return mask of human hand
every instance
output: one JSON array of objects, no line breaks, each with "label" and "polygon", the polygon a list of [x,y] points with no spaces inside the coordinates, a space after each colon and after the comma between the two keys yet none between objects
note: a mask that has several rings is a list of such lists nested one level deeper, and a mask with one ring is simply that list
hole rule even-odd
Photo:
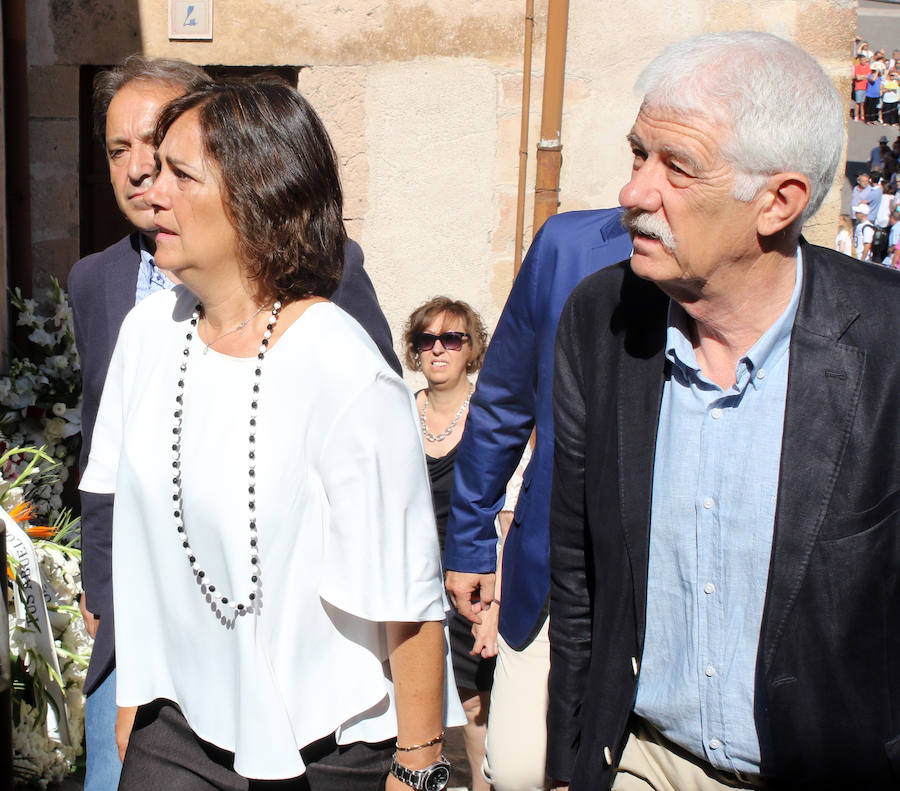
[{"label": "human hand", "polygon": [[498,655],[498,645],[497,640],[500,602],[495,600],[490,607],[481,613],[481,623],[472,624],[472,633],[475,639],[470,653],[483,658],[488,658]]},{"label": "human hand", "polygon": [[495,573],[482,574],[452,571],[447,571],[445,585],[452,604],[461,614],[473,623],[480,623],[481,619],[480,614],[489,608],[494,597],[495,583]]},{"label": "human hand", "polygon": [[85,625],[87,632],[92,639],[96,638],[97,631],[99,624],[99,619],[94,614],[87,610],[85,597],[83,594],[79,600],[79,606]]},{"label": "human hand", "polygon": [[124,762],[124,759],[130,736],[134,723],[137,710],[137,706],[131,706],[127,707],[118,707],[117,717],[115,727],[115,736],[120,760]]}]

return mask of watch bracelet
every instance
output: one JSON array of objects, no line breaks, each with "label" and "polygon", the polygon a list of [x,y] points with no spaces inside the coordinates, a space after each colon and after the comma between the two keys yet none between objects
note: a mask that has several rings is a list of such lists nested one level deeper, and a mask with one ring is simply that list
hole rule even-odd
[{"label": "watch bracelet", "polygon": [[428,773],[440,767],[446,768],[447,773],[447,780],[440,788],[446,788],[449,782],[450,763],[442,753],[439,759],[428,766],[421,769],[415,770],[405,766],[398,761],[397,752],[393,757],[389,773],[393,775],[404,784],[414,789],[420,790],[424,788],[423,784],[426,779]]}]

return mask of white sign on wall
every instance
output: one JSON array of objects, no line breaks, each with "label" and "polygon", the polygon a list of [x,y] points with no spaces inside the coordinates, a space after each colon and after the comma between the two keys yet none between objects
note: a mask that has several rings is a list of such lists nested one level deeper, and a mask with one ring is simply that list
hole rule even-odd
[{"label": "white sign on wall", "polygon": [[169,0],[169,39],[198,40],[213,40],[213,0],[194,0],[190,3],[186,0]]}]

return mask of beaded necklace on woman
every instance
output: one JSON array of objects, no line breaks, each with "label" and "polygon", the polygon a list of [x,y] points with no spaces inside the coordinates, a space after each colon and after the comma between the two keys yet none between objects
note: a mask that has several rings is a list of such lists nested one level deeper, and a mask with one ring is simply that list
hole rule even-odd
[{"label": "beaded necklace on woman", "polygon": [[[185,526],[181,472],[181,436],[184,417],[183,399],[188,362],[193,338],[203,311],[202,305],[198,302],[192,315],[184,346],[175,401],[172,453],[173,459],[173,514],[177,533],[202,594],[209,594],[218,604],[231,608],[237,616],[252,613],[259,589],[259,560],[257,548],[258,538],[255,509],[256,422],[263,361],[282,307],[282,300],[275,300],[258,351],[251,396],[248,439],[248,484],[250,589],[244,600],[224,594],[213,582],[197,558],[191,546]],[[261,305],[260,310],[237,328],[226,335],[241,329],[263,309]],[[209,344],[205,344],[205,354],[211,345],[224,336],[220,336]]]}]

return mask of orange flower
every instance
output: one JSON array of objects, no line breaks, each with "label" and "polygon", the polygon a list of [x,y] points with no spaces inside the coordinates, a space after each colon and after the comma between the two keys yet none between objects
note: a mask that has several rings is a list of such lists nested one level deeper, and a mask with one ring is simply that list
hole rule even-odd
[{"label": "orange flower", "polygon": [[26,522],[31,518],[34,512],[33,506],[28,501],[22,501],[12,508],[9,512],[9,516],[13,518],[18,523]]},{"label": "orange flower", "polygon": [[24,528],[26,534],[33,538],[40,539],[51,539],[57,531],[57,527],[47,526],[29,526]]},{"label": "orange flower", "polygon": [[16,578],[15,572],[12,566],[8,563],[7,564],[7,573],[8,579],[13,580],[17,579]]},{"label": "orange flower", "polygon": [[31,503],[24,501],[15,506],[9,511],[9,515],[18,523],[23,525],[23,529],[30,537],[38,539],[51,539],[56,533],[58,528],[50,526],[35,526],[23,524],[31,519],[34,514],[34,509]]}]

